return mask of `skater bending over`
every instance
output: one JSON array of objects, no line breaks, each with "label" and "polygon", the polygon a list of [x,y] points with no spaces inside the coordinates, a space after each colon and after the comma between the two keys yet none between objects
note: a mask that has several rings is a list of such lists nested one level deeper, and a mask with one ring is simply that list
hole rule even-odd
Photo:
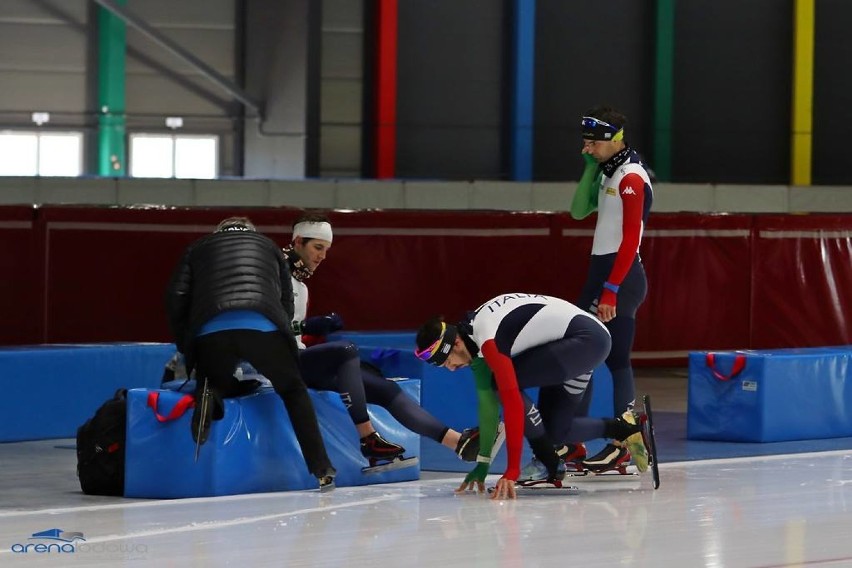
[{"label": "skater bending over", "polygon": [[[526,425],[532,423],[528,439],[535,455],[546,467],[546,480],[559,487],[565,470],[562,456],[568,453],[562,444],[574,426],[574,414],[588,383],[592,369],[603,361],[609,351],[610,337],[605,327],[594,317],[565,300],[537,294],[507,293],[488,300],[457,327],[435,317],[421,327],[417,335],[417,356],[428,363],[451,370],[471,366],[476,381],[481,440],[494,440],[499,419],[498,398],[503,407],[508,458],[506,471],[498,482],[492,499],[516,498],[515,485],[520,476],[520,461]],[[599,422],[601,430],[628,439],[632,447],[644,448],[640,425],[630,423],[634,416]],[[491,460],[491,447],[481,444],[476,468],[466,477],[459,490],[476,487],[482,491]],[[539,386],[538,409],[526,400],[521,390]],[[492,383],[496,385],[497,395],[493,392]]]},{"label": "skater bending over", "polygon": [[196,404],[191,423],[193,438],[199,447],[207,441],[211,421],[223,418],[222,396],[231,396],[240,389],[233,372],[241,360],[247,361],[270,381],[275,391],[284,402],[309,471],[318,478],[321,489],[332,488],[336,472],[329,459],[320,433],[314,408],[298,368],[298,351],[291,327],[294,312],[293,291],[287,261],[274,241],[258,232],[247,218],[235,217],[223,220],[213,234],[202,237],[189,246],[173,272],[166,294],[166,304],[170,325],[179,351],[184,354],[188,374],[195,370],[197,379]]}]

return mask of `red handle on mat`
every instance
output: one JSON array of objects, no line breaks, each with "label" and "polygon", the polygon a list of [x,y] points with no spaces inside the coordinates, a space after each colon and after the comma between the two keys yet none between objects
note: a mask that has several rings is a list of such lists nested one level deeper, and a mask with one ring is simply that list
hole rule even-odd
[{"label": "red handle on mat", "polygon": [[711,370],[715,378],[721,381],[727,381],[735,377],[744,370],[746,362],[745,356],[741,354],[737,354],[734,359],[734,363],[730,374],[726,375],[717,370],[715,366],[715,353],[707,353],[706,358],[706,364]]},{"label": "red handle on mat", "polygon": [[195,407],[195,401],[193,396],[188,394],[183,396],[172,409],[170,413],[166,416],[161,415],[158,411],[158,407],[159,391],[152,391],[148,393],[147,406],[153,410],[156,417],[159,422],[165,422],[175,420],[179,418],[190,408]]}]

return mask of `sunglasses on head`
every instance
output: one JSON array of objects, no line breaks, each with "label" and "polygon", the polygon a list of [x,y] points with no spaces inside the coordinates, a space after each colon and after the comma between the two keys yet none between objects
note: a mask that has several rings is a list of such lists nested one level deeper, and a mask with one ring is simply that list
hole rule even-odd
[{"label": "sunglasses on head", "polygon": [[454,326],[449,326],[445,323],[441,321],[441,330],[437,339],[431,344],[421,350],[415,350],[415,356],[420,360],[435,366],[442,366],[448,357],[458,333]]},{"label": "sunglasses on head", "polygon": [[617,132],[619,129],[612,125],[604,121],[597,118],[588,116],[584,116],[581,120],[581,124],[583,128],[588,129],[594,129],[602,127],[610,129],[613,132]]}]

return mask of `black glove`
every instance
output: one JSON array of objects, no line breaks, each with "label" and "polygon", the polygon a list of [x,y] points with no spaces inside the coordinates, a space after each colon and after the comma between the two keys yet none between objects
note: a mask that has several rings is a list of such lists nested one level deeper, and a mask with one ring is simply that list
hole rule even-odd
[{"label": "black glove", "polygon": [[464,461],[472,462],[476,460],[480,448],[479,431],[479,427],[464,429],[455,450],[456,454]]},{"label": "black glove", "polygon": [[301,329],[302,334],[321,336],[327,335],[343,328],[343,320],[339,314],[332,312],[331,314],[320,316],[315,316],[308,318],[302,322]]}]

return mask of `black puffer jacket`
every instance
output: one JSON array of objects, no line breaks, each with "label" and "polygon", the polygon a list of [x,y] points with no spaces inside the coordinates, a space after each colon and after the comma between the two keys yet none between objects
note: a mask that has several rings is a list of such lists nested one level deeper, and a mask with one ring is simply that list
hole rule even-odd
[{"label": "black puffer jacket", "polygon": [[230,310],[251,310],[267,316],[284,333],[291,334],[294,306],[292,284],[288,266],[281,249],[269,238],[259,233],[247,231],[226,231],[205,236],[190,245],[173,273],[166,295],[166,306],[170,324],[178,348],[191,361],[193,340],[203,324],[222,312]]}]

